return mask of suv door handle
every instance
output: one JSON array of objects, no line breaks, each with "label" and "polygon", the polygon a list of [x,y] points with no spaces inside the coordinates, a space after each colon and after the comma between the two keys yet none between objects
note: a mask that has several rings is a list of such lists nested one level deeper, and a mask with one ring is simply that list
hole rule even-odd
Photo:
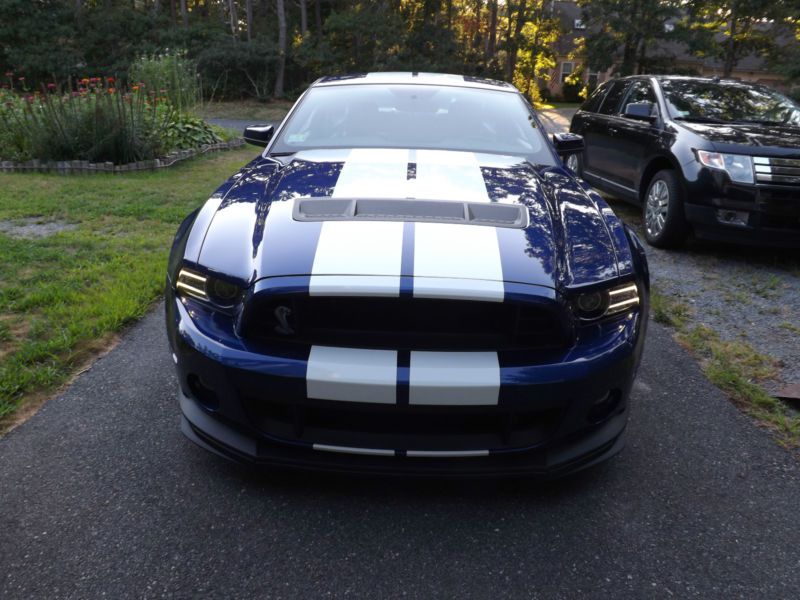
[{"label": "suv door handle", "polygon": [[608,127],[608,133],[613,136],[619,133],[619,129],[615,127]]}]

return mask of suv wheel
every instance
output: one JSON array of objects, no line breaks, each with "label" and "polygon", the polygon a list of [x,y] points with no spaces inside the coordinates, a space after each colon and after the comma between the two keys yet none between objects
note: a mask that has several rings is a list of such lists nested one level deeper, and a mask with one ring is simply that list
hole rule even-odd
[{"label": "suv wheel", "polygon": [[678,178],[673,170],[661,170],[651,180],[644,199],[643,210],[645,237],[648,243],[656,247],[667,248],[680,246],[684,242],[688,232],[688,227],[684,214],[682,193]]},{"label": "suv wheel", "polygon": [[582,177],[582,165],[581,156],[578,154],[570,154],[567,158],[565,162],[566,166],[578,177]]}]

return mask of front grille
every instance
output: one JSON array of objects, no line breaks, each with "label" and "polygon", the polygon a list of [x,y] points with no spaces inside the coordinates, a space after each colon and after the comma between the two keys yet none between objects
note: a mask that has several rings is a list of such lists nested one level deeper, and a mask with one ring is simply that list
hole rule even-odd
[{"label": "front grille", "polygon": [[241,330],[243,336],[260,341],[348,347],[418,350],[491,351],[524,349],[545,351],[564,348],[569,342],[569,329],[558,309],[538,304],[411,298],[322,297],[286,295],[251,299],[243,318]]},{"label": "front grille", "polygon": [[304,402],[287,402],[240,393],[245,410],[251,422],[261,433],[287,441],[353,447],[445,451],[516,448],[538,445],[547,441],[556,430],[563,417],[565,407],[534,408],[468,407],[439,407],[354,404],[308,400]]},{"label": "front grille", "polygon": [[780,185],[796,185],[800,186],[800,159],[794,159],[770,157],[753,157],[757,183]]}]

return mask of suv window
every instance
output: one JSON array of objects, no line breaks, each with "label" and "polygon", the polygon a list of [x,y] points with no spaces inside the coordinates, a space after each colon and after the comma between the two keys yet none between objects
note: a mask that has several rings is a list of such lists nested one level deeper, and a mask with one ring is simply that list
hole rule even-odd
[{"label": "suv window", "polygon": [[605,94],[609,87],[609,83],[605,82],[596,89],[580,108],[580,110],[588,112],[596,112]]},{"label": "suv window", "polygon": [[618,114],[622,97],[627,86],[628,82],[620,80],[614,82],[598,111],[601,114],[611,115],[612,114]]},{"label": "suv window", "polygon": [[656,105],[656,98],[652,87],[650,83],[646,81],[637,81],[632,84],[625,100],[623,106],[633,103],[648,103]]}]

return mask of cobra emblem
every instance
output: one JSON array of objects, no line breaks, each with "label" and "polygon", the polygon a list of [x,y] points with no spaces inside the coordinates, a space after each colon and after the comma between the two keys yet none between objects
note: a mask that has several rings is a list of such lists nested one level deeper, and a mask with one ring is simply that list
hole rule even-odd
[{"label": "cobra emblem", "polygon": [[295,333],[294,329],[290,326],[289,320],[293,313],[292,309],[286,306],[280,305],[274,311],[274,315],[278,323],[274,328],[277,333],[284,335],[291,335]]}]

